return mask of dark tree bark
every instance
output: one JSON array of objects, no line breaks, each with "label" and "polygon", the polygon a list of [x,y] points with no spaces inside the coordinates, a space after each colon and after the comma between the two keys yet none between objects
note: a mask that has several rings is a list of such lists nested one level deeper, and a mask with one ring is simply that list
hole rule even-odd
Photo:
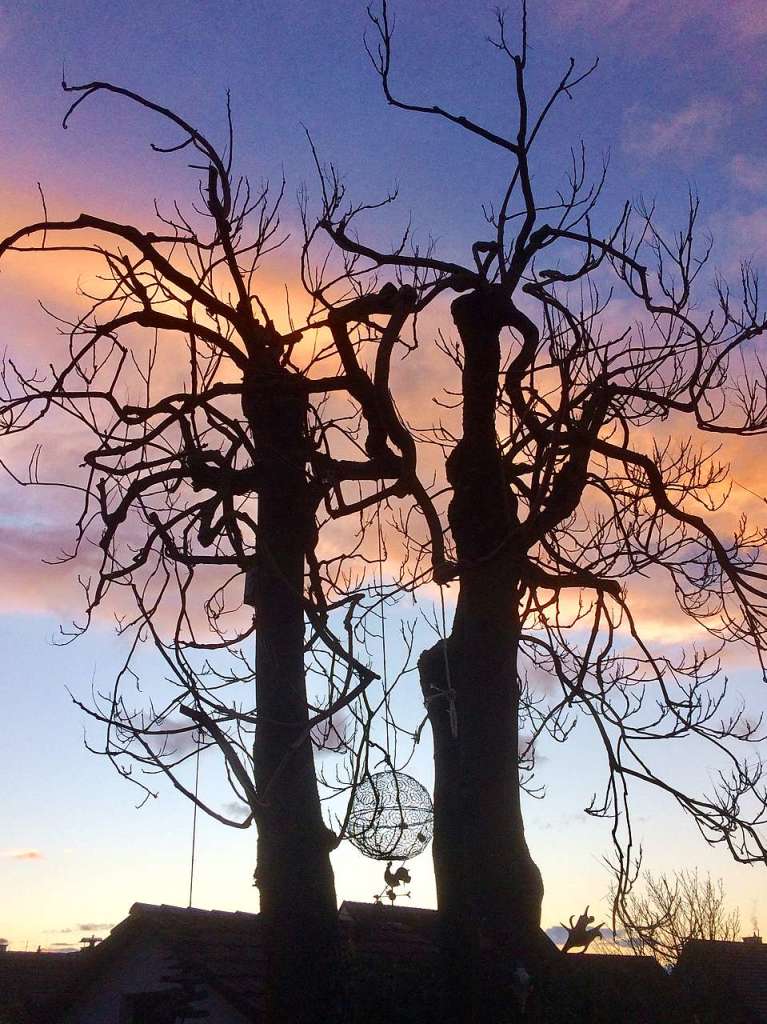
[{"label": "dark tree bark", "polygon": [[[535,111],[527,95],[528,18],[523,2],[520,45],[515,53],[502,10],[491,43],[511,64],[518,118],[509,133],[431,101],[410,98],[395,87],[392,59],[393,20],[386,0],[368,10],[373,28],[367,49],[389,106],[457,127],[510,162],[506,186],[485,211],[489,224],[464,260],[438,255],[436,244],[412,245],[409,226],[398,245],[383,249],[366,242],[353,220],[372,206],[350,204],[337,172],[319,167],[324,205],[321,225],[358,274],[376,288],[381,274],[413,275],[416,315],[449,290],[461,294],[450,306],[459,344],[440,336],[439,348],[461,369],[462,429],[443,422],[411,432],[448,451],[445,473],[452,496],[445,522],[403,476],[403,483],[424,521],[429,536],[409,538],[410,516],[400,518],[416,588],[429,550],[435,583],[455,582],[459,592],[451,635],[420,657],[421,684],[433,730],[435,766],[434,861],[446,956],[446,1016],[453,1020],[503,1021],[521,1015],[511,1006],[515,963],[546,976],[545,961],[557,953],[539,929],[542,882],[525,842],[520,802],[519,719],[530,729],[529,748],[544,734],[563,742],[580,715],[589,720],[605,757],[606,785],[585,810],[595,817],[612,819],[619,901],[630,891],[637,847],[630,814],[631,789],[643,782],[674,798],[711,843],[722,843],[743,863],[764,862],[767,852],[759,827],[767,805],[761,765],[753,771],[737,746],[757,742],[758,731],[739,709],[720,722],[727,686],[718,666],[718,644],[748,639],[765,674],[765,550],[763,534],[743,518],[725,541],[704,514],[722,509],[717,497],[729,470],[688,440],[647,445],[648,425],[687,416],[692,433],[745,436],[767,432],[761,360],[752,346],[767,330],[754,272],[744,265],[737,311],[730,287],[716,282],[716,312],[698,313],[691,289],[711,251],[693,244],[699,201],[691,195],[686,226],[670,236],[660,230],[646,204],[626,205],[607,235],[595,233],[592,220],[607,170],[590,183],[583,149],[555,196],[537,197],[529,156],[554,105],[592,75],[597,65],[577,70],[574,59]],[[640,631],[623,581],[655,571],[668,578],[681,611],[715,637],[711,649],[656,657]],[[689,736],[705,741],[725,766],[714,798],[691,796],[644,759],[645,740]],[[614,270],[617,290],[639,307],[620,331],[601,317],[612,295],[601,276]],[[552,705],[527,687],[533,672],[545,673],[562,691]],[[635,646],[629,656],[617,636],[626,630]],[[742,373],[729,364],[736,350],[742,357]],[[427,497],[448,491],[439,478]],[[457,408],[452,386],[442,406]]]},{"label": "dark tree bark", "polygon": [[[154,232],[87,214],[65,221],[44,218],[0,240],[0,259],[15,248],[44,252],[49,231],[66,234],[65,251],[99,253],[105,264],[105,290],[86,314],[71,323],[69,354],[49,378],[16,375],[13,394],[3,373],[2,435],[25,430],[51,409],[65,408],[93,433],[95,446],[82,456],[89,471],[75,549],[100,511],[102,561],[94,587],[86,589],[88,619],[114,585],[130,586],[137,612],[120,628],[136,637],[151,636],[170,666],[174,695],[145,711],[123,701],[118,680],[109,699],[85,711],[108,728],[105,755],[161,770],[179,791],[219,822],[238,828],[258,827],[258,860],[269,1019],[277,1024],[334,1021],[340,977],[336,898],[329,854],[338,840],[323,823],[310,728],[324,717],[309,706],[306,689],[307,604],[321,616],[326,606],[321,573],[306,587],[307,558],[317,546],[317,506],[339,475],[327,450],[320,478],[307,472],[313,452],[307,422],[309,395],[342,388],[336,376],[312,381],[312,366],[294,367],[289,356],[306,326],[281,336],[257,295],[254,274],[258,262],[275,244],[281,194],[252,193],[246,178],[233,177],[231,123],[227,155],[176,113],[134,92],[102,81],[63,87],[76,95],[63,124],[89,96],[107,91],[156,114],[183,137],[162,152],[197,151],[205,177],[199,187],[204,206],[187,219],[179,204]],[[221,813],[187,785],[177,769],[191,757],[173,744],[195,733],[196,748],[218,747],[235,795],[249,810],[244,820]],[[244,576],[247,602],[255,605],[256,710],[228,692],[243,662],[248,683],[252,672],[242,652],[254,633],[253,621],[221,629],[222,613],[241,610],[227,606],[230,585]],[[181,390],[167,393],[152,375],[156,357],[163,354],[166,334],[186,339],[188,366]],[[353,701],[374,676],[325,630],[317,629],[310,643],[326,643],[360,678]],[[154,332],[154,349],[138,358],[120,332],[141,328]],[[161,636],[156,621],[161,602],[172,606],[175,624],[170,640]],[[207,594],[196,572],[212,565],[224,570]],[[376,480],[381,472],[363,460],[345,469]],[[217,670],[214,651],[231,653],[234,669]],[[156,795],[128,770],[120,770],[148,795]],[[41,399],[48,388],[44,412],[25,416]],[[344,702],[329,680],[328,704]],[[126,522],[143,540],[123,539]],[[354,303],[344,323],[357,323]],[[235,395],[242,412],[232,412]]]},{"label": "dark tree bark", "polygon": [[258,551],[250,595],[257,620],[256,647],[256,689],[257,723],[253,751],[255,785],[263,805],[259,823],[257,875],[266,940],[267,994],[271,1021],[333,1021],[339,981],[336,893],[329,855],[335,838],[326,827],[322,817],[310,735],[304,659],[305,626],[304,579],[306,552],[314,546],[316,497],[307,478],[306,397],[295,377],[275,366],[257,374],[255,382],[246,389],[243,403],[264,473],[258,494]]},{"label": "dark tree bark", "polygon": [[422,655],[418,666],[434,738],[435,782],[434,863],[452,1011],[456,1020],[506,1019],[495,1014],[513,1012],[508,995],[514,966],[534,967],[539,958],[553,951],[539,929],[543,883],[527,847],[520,804],[517,654],[519,637],[520,557],[513,544],[518,521],[505,480],[495,421],[501,360],[499,334],[509,319],[510,303],[498,287],[461,295],[450,307],[463,347],[463,434],[448,461],[447,471],[453,494],[448,513],[462,574],[452,635]]}]

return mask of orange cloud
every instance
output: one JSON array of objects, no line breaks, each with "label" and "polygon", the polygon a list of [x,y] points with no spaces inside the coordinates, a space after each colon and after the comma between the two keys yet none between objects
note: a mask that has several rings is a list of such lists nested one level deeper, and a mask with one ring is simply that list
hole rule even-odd
[{"label": "orange cloud", "polygon": [[0,857],[18,861],[35,861],[44,859],[44,855],[39,851],[35,849],[24,849],[20,850],[8,850],[0,852]]},{"label": "orange cloud", "polygon": [[[0,485],[0,552],[8,585],[0,591],[0,611],[52,611],[67,618],[77,617],[83,601],[75,579],[77,572],[97,572],[100,551],[87,544],[77,565],[49,566],[39,561],[71,546],[73,525],[79,511],[74,497],[51,492],[22,492],[8,482]],[[421,347],[392,366],[393,389],[401,414],[415,428],[429,428],[440,422],[457,434],[461,412],[434,405],[444,388],[458,390],[458,370],[433,346],[433,338],[448,318],[444,303],[421,318]],[[15,256],[0,277],[0,296],[13,302],[13,311],[32,306],[36,297],[47,298],[49,292],[69,303],[84,271],[78,258]],[[670,583],[637,579],[630,582],[631,600],[644,636],[658,643],[681,643],[700,636],[700,629],[679,609]],[[288,329],[285,288],[288,281],[293,315],[298,324],[307,309],[307,299],[297,284],[289,247],[268,261],[257,291],[281,329]],[[684,137],[706,135],[702,126],[726,115],[717,100],[699,100],[642,133],[649,155],[662,153]],[[26,366],[43,365],[63,349],[64,341],[45,320],[21,331],[9,341],[9,351],[18,351]],[[50,427],[43,435],[49,460],[66,482],[75,480],[85,442],[82,434]],[[758,492],[763,485],[757,443],[735,440],[724,445],[723,460],[737,454],[737,480]],[[185,368],[182,338],[166,338],[156,367],[157,391],[178,386]],[[320,534],[320,554],[329,558],[343,550],[351,550],[355,518],[330,523]],[[444,485],[444,462],[439,448],[424,444],[418,449],[422,480],[436,479],[436,487]],[[765,511],[746,490],[736,490],[719,521],[723,529],[731,528],[739,511]],[[618,297],[605,318],[607,328],[619,334],[638,312]],[[767,217],[762,210],[739,223],[738,237],[767,238]],[[397,575],[403,550],[400,540],[388,534],[384,576],[390,580]],[[28,438],[20,437],[10,445],[17,467],[28,457]],[[373,562],[377,559],[377,537],[373,529],[366,539],[362,554]],[[313,339],[309,337],[296,349],[296,362],[308,359]],[[665,429],[682,438],[689,431],[686,423],[665,425]],[[427,600],[437,597],[436,587],[424,592]],[[632,0],[623,0],[625,10],[635,10]],[[203,574],[208,581],[217,578],[214,572]],[[3,441],[3,458],[8,452],[8,441]],[[384,523],[394,514],[382,512]],[[420,530],[417,519],[409,525]]]}]

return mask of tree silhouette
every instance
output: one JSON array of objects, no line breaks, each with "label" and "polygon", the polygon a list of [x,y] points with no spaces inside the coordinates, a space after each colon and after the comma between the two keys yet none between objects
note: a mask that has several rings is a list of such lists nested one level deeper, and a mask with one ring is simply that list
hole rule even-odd
[{"label": "tree silhouette", "polygon": [[738,910],[727,910],[723,880],[713,881],[710,874],[700,878],[698,869],[675,871],[670,875],[643,872],[641,890],[634,889],[627,898],[619,904],[618,921],[634,951],[639,954],[655,956],[662,964],[675,964],[686,942],[691,939],[730,941],[738,941],[740,937],[740,916]]},{"label": "tree silhouette", "polygon": [[[503,980],[519,961],[534,968],[548,953],[540,932],[542,881],[526,844],[520,799],[537,738],[546,733],[562,741],[579,718],[590,721],[606,762],[605,789],[587,812],[612,820],[620,907],[634,875],[636,847],[630,816],[630,791],[641,782],[677,802],[711,843],[722,843],[742,863],[764,862],[765,791],[754,745],[761,738],[760,719],[730,699],[718,656],[731,644],[748,645],[763,675],[767,578],[764,532],[743,519],[723,525],[731,484],[727,466],[699,443],[706,435],[756,437],[767,429],[764,372],[757,345],[767,329],[755,271],[744,265],[737,297],[720,278],[708,292],[702,286],[711,244],[696,245],[697,197],[690,195],[687,221],[677,233],[664,233],[650,204],[626,204],[606,231],[595,226],[606,165],[590,185],[584,149],[573,150],[563,186],[553,197],[537,195],[532,168],[534,149],[555,103],[571,94],[597,67],[577,71],[574,62],[534,111],[527,92],[527,9],[518,52],[512,47],[502,13],[492,45],[511,68],[517,122],[509,135],[433,103],[401,99],[392,78],[392,20],[385,2],[370,14],[374,34],[367,46],[389,106],[452,125],[509,160],[508,184],[496,201],[485,206],[487,230],[463,260],[443,257],[432,241],[420,247],[405,230],[400,246],[386,250],[366,241],[368,205],[350,203],[338,172],[317,162],[324,202],[319,223],[359,282],[388,274],[412,284],[418,313],[453,293],[450,312],[457,339],[440,336],[437,345],[456,363],[461,386],[443,399],[443,420],[410,428],[414,443],[429,444],[445,457],[423,507],[409,486],[410,509],[393,517],[411,561],[400,585],[417,589],[428,556],[438,585],[457,584],[455,613],[450,634],[420,655],[420,677],[435,747],[434,865],[448,964],[449,1011],[458,1019],[502,1019]],[[677,650],[652,649],[632,608],[630,581],[643,576],[668,585],[684,617],[707,631],[711,643]],[[718,762],[718,782],[707,796],[688,792],[660,762],[647,742],[686,739]],[[561,694],[550,701],[528,682],[541,672],[557,683]],[[306,285],[326,301],[331,285],[314,280]]]},{"label": "tree silhouette", "polygon": [[[487,212],[487,232],[459,259],[442,258],[433,242],[418,246],[406,228],[400,245],[385,250],[364,241],[367,216],[393,202],[351,203],[338,173],[316,158],[321,190],[318,219],[305,192],[302,277],[312,305],[301,326],[279,331],[258,293],[258,264],[280,240],[276,200],[232,176],[231,137],[223,156],[185,120],[140,96],[102,82],[79,87],[73,108],[95,93],[110,91],[158,114],[182,133],[165,151],[194,151],[202,162],[201,207],[188,216],[175,206],[158,233],[88,215],[27,225],[0,244],[0,252],[86,251],[104,261],[102,288],[82,318],[61,326],[69,345],[66,360],[46,378],[6,361],[3,430],[9,436],[64,413],[96,438],[85,454],[77,548],[97,536],[102,561],[86,593],[89,614],[123,587],[137,610],[121,623],[134,642],[117,686],[88,709],[106,726],[105,753],[129,776],[131,762],[158,769],[199,806],[227,825],[259,827],[258,881],[267,928],[273,1017],[286,1020],[325,1019],[332,998],[335,904],[328,854],[336,840],[323,823],[312,753],[312,730],[337,736],[351,767],[338,789],[354,788],[369,770],[369,754],[397,759],[371,736],[372,716],[387,703],[366,700],[374,677],[363,654],[373,610],[403,591],[418,597],[426,583],[457,592],[452,627],[419,660],[420,682],[435,746],[434,864],[447,963],[445,1018],[507,1020],[515,977],[554,955],[539,929],[543,882],[526,845],[521,801],[539,736],[564,740],[577,720],[589,720],[606,759],[605,791],[587,810],[611,820],[621,907],[637,866],[629,796],[638,783],[653,786],[691,815],[708,841],[724,843],[745,864],[764,860],[765,796],[756,749],[761,722],[730,701],[718,657],[728,644],[749,645],[764,674],[766,573],[763,533],[743,520],[728,528],[729,469],[697,443],[707,435],[758,436],[767,429],[766,383],[757,345],[766,328],[755,272],[743,267],[738,298],[716,280],[710,310],[699,302],[710,246],[696,247],[697,198],[680,233],[664,234],[650,205],[626,205],[606,230],[596,225],[605,166],[589,185],[585,153],[575,150],[559,194],[538,196],[531,171],[534,149],[554,105],[592,74],[570,67],[533,114],[528,97],[526,11],[519,53],[512,48],[502,14],[492,44],[511,69],[518,124],[510,135],[437,105],[400,100],[392,80],[392,24],[386,3],[373,12],[370,52],[390,106],[447,122],[509,160],[508,185]],[[461,382],[429,427],[407,421],[393,366],[423,349],[424,317],[448,296],[456,340],[439,335],[436,347],[452,360]],[[670,652],[645,641],[628,583],[652,574],[667,581],[683,615],[709,632],[711,644]],[[193,736],[221,751],[226,772],[248,814],[236,821],[204,803],[178,771],[194,754]],[[651,743],[685,738],[718,758],[718,784],[708,795],[690,793],[653,756]],[[136,652],[146,637],[162,652],[176,691],[162,706],[129,693]],[[337,517],[356,522],[356,538],[345,550],[321,554],[318,530]],[[365,578],[399,546],[400,570],[372,591]],[[360,727],[353,742],[336,731],[333,717],[348,706]],[[156,368],[170,349],[184,381],[169,388]],[[307,660],[328,685],[322,702],[307,697]],[[560,689],[553,699],[537,692],[532,679],[544,672]],[[256,615],[241,612],[243,587]],[[255,637],[255,667],[246,649]]]},{"label": "tree silhouette", "polygon": [[[357,656],[359,637],[365,642],[366,594],[346,585],[343,550],[323,559],[316,548],[325,503],[334,517],[359,512],[378,499],[377,493],[339,510],[329,500],[344,485],[360,486],[399,474],[411,451],[398,450],[396,431],[379,423],[392,414],[381,368],[375,381],[360,367],[347,374],[357,333],[381,332],[383,353],[412,304],[412,290],[389,285],[364,295],[354,293],[330,312],[315,303],[302,325],[279,331],[260,296],[261,262],[283,242],[278,215],[285,182],[273,195],[267,184],[256,190],[232,172],[232,121],[223,153],[185,119],[136,93],[103,81],[63,88],[77,95],[64,119],[95,94],[111,93],[157,115],[178,134],[176,142],[151,148],[160,153],[193,152],[192,167],[202,171],[198,201],[187,213],[177,201],[153,231],[84,213],[69,221],[45,217],[16,231],[0,243],[0,259],[11,253],[76,253],[98,258],[102,269],[83,315],[70,322],[57,318],[66,351],[45,374],[8,357],[3,367],[2,432],[6,438],[46,425],[71,431],[82,445],[83,478],[60,481],[83,498],[71,559],[95,549],[101,553],[92,577],[83,579],[87,626],[96,610],[118,596],[119,630],[128,642],[128,656],[112,688],[97,687],[92,704],[75,701],[106,728],[102,754],[150,797],[149,773],[160,773],[201,809],[226,826],[258,828],[257,882],[265,931],[268,990],[272,1020],[332,1020],[339,974],[335,891],[329,853],[340,839],[323,822],[313,751],[323,744],[349,752],[353,771],[336,789],[350,789],[368,772],[370,704],[353,713],[364,727],[347,738],[337,724],[341,711],[359,701],[377,675]],[[217,748],[243,815],[234,817],[205,801],[183,768],[205,748]],[[144,643],[160,652],[170,689],[138,693]],[[36,445],[23,484],[44,484]],[[307,695],[307,673],[326,688],[320,700]],[[361,420],[369,424],[366,444],[357,443]],[[358,412],[342,408],[348,391]]]}]

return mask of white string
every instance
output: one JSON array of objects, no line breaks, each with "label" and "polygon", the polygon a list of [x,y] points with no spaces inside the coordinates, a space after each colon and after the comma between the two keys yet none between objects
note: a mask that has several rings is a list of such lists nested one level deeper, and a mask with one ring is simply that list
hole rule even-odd
[{"label": "white string", "polygon": [[[384,562],[380,507],[380,502],[376,507],[378,550],[379,580],[380,608],[382,658],[382,675],[384,698],[388,703],[388,679],[385,618],[384,599],[383,562]],[[386,749],[391,751],[389,721],[389,710],[387,705],[387,712],[384,717],[386,729]],[[394,754],[396,761],[396,748]]]},{"label": "white string", "polygon": [[447,645],[447,637],[446,618],[444,596],[444,589],[441,585],[439,589],[440,596],[442,627],[442,647],[446,682],[447,686],[448,710],[451,734],[452,738],[456,739],[458,735],[458,723],[455,699],[455,691],[453,690]]},{"label": "white string", "polygon": [[197,729],[197,744],[195,774],[195,781],[193,811],[193,826],[192,831],[191,854],[188,908],[192,907],[195,861],[197,816],[198,806],[197,802],[199,775],[200,741],[200,733]]}]

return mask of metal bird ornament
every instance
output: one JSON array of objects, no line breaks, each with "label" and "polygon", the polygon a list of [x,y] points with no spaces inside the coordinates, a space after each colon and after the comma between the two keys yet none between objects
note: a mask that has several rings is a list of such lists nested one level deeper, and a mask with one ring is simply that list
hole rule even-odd
[{"label": "metal bird ornament", "polygon": [[400,884],[409,883],[412,877],[406,867],[402,865],[394,872],[391,871],[393,861],[389,860],[384,873],[384,878],[388,886],[394,889]]}]

